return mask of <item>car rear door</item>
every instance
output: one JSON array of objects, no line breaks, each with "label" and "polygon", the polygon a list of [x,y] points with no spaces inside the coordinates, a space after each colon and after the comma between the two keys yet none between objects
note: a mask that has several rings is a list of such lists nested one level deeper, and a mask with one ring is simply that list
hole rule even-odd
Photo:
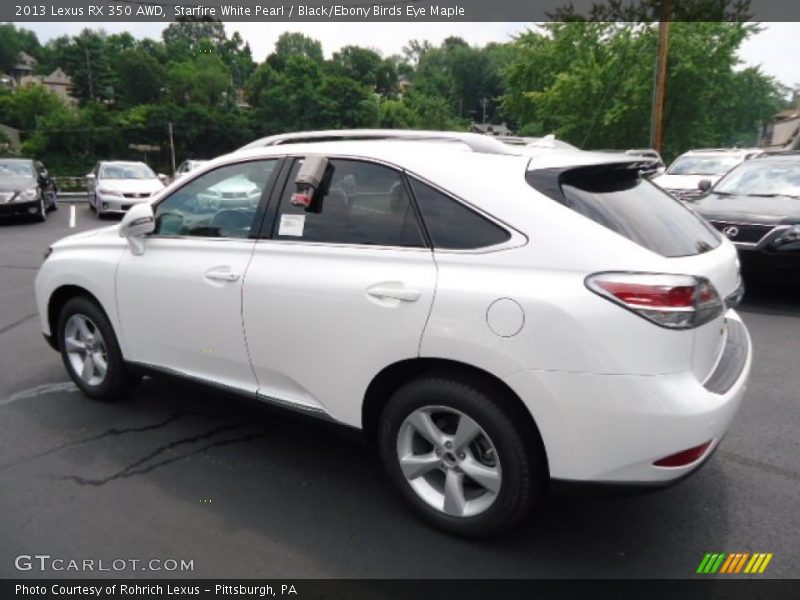
[{"label": "car rear door", "polygon": [[360,425],[362,399],[372,378],[388,365],[418,356],[421,337],[431,308],[436,282],[436,269],[429,244],[422,229],[403,174],[397,170],[368,161],[332,159],[317,197],[320,201],[318,212],[308,212],[290,203],[302,158],[296,160],[275,197],[261,238],[256,244],[243,289],[243,315],[248,349],[258,384],[258,394],[265,399],[313,413],[324,414],[352,425]]},{"label": "car rear door", "polygon": [[[145,240],[145,252],[139,256],[126,251],[120,262],[117,273],[117,303],[125,359],[226,387],[255,393],[256,385],[245,344],[241,313],[242,286],[264,210],[262,198],[279,166],[279,159],[238,162],[220,167],[192,179],[164,199],[155,207],[156,231]],[[253,184],[245,195],[229,196],[217,190],[228,181],[241,181],[244,176]]]}]

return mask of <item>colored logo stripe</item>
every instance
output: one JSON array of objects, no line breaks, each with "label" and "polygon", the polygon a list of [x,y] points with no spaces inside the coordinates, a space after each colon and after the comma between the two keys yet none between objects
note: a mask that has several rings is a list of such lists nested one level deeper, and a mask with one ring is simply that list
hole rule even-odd
[{"label": "colored logo stripe", "polygon": [[728,554],[724,553],[707,553],[704,557],[697,569],[697,574],[714,574],[718,572],[721,574],[737,574],[741,573],[752,574],[760,574],[764,572],[767,566],[773,557],[773,553],[732,553]]}]

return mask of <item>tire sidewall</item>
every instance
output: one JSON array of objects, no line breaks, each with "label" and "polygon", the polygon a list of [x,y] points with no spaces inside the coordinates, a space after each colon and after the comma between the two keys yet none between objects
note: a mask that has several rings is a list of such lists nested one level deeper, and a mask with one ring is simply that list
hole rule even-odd
[{"label": "tire sidewall", "polygon": [[[529,509],[535,497],[539,496],[541,485],[535,475],[536,470],[520,432],[505,412],[484,392],[471,385],[446,378],[426,378],[411,382],[402,387],[391,397],[381,417],[378,437],[382,461],[390,478],[418,515],[435,526],[455,534],[470,537],[483,537],[500,533],[518,521]],[[415,410],[426,406],[441,406],[459,410],[476,421],[490,438],[496,449],[502,473],[502,485],[497,497],[489,508],[475,517],[453,517],[436,510],[421,499],[407,481],[400,467],[396,449],[399,430],[406,417]]]},{"label": "tire sidewall", "polygon": [[[88,396],[95,399],[108,401],[117,399],[124,394],[123,383],[125,370],[121,353],[114,330],[104,312],[98,307],[96,303],[84,297],[75,297],[66,302],[59,314],[58,323],[58,344],[64,365],[73,382]],[[105,379],[99,385],[89,385],[81,379],[79,374],[75,372],[68,358],[64,343],[65,329],[68,319],[75,314],[84,315],[96,325],[102,335],[106,350],[107,369]]]}]

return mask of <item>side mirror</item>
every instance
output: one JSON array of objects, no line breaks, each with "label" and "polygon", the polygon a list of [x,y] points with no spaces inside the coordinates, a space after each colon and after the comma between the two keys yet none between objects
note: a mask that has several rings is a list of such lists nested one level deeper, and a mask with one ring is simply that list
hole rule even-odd
[{"label": "side mirror", "polygon": [[698,182],[698,186],[697,186],[700,191],[705,192],[709,191],[712,186],[712,182],[711,181],[707,179],[703,179]]},{"label": "side mirror", "polygon": [[127,239],[132,254],[137,255],[143,254],[145,249],[144,242],[144,235],[151,233],[155,230],[155,217],[152,207],[149,202],[132,205],[121,221],[119,227],[119,236]]}]

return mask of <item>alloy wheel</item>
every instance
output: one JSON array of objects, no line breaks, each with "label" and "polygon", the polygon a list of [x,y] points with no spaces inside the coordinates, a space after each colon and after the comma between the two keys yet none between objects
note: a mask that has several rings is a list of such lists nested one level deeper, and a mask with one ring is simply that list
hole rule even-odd
[{"label": "alloy wheel", "polygon": [[66,321],[64,333],[64,344],[66,353],[72,369],[82,381],[88,385],[95,386],[100,385],[105,379],[108,366],[108,359],[105,341],[100,331],[94,322],[83,314],[74,314]]},{"label": "alloy wheel", "polygon": [[484,429],[474,420],[464,413],[453,408],[440,406],[427,406],[417,409],[407,416],[399,429],[397,441],[397,459],[402,473],[412,490],[431,507],[447,515],[455,517],[473,517],[486,511],[496,499],[502,484],[502,473],[500,461],[495,445]]}]

